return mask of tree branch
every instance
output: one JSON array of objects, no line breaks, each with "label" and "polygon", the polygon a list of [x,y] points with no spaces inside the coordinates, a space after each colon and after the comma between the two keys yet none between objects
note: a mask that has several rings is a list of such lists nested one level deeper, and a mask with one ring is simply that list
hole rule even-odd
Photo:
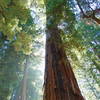
[{"label": "tree branch", "polygon": [[83,14],[83,18],[88,18],[93,20],[99,24],[100,24],[100,19],[96,17],[96,13],[99,13],[100,11],[100,9],[94,9],[96,10],[91,9],[93,10],[89,12],[92,12],[90,15],[85,14],[87,13],[90,11],[88,11],[85,13],[84,12],[79,2],[79,0],[76,0],[79,8],[80,9],[82,14]]}]

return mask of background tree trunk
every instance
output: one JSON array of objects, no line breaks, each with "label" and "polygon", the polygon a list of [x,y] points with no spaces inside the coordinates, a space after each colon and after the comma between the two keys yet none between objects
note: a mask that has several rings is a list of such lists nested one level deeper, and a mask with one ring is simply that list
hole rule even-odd
[{"label": "background tree trunk", "polygon": [[24,74],[22,82],[21,93],[21,99],[19,100],[27,100],[27,84],[28,72],[28,66],[29,62],[28,64],[29,56],[28,57],[27,55],[26,60],[24,71]]}]

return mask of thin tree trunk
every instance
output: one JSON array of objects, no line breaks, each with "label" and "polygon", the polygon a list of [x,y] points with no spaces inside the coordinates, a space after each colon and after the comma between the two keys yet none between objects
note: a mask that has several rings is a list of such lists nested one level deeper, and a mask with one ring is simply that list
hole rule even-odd
[{"label": "thin tree trunk", "polygon": [[68,60],[64,49],[62,45],[63,45],[62,42],[60,35],[60,32],[57,27],[49,29],[48,31],[46,43],[46,62],[45,75],[44,92],[44,100],[84,100],[84,98],[82,96],[80,91],[76,80],[70,64]]},{"label": "thin tree trunk", "polygon": [[26,60],[24,71],[24,76],[22,81],[21,94],[21,99],[19,100],[27,100],[27,84],[28,72],[28,63],[29,57],[27,55]]},{"label": "thin tree trunk", "polygon": [[23,79],[21,80],[19,85],[15,91],[14,95],[13,93],[14,97],[12,96],[11,100],[27,100],[27,86],[28,72],[28,68],[29,60],[29,56],[26,56],[26,60],[24,68],[24,72]]}]

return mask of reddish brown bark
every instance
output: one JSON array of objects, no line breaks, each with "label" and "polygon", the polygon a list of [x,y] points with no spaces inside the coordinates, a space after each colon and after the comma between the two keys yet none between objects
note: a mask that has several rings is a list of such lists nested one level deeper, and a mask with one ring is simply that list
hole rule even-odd
[{"label": "reddish brown bark", "polygon": [[[66,1],[64,0],[61,2],[54,0],[46,0],[45,5],[46,3],[46,7],[47,13],[46,11],[47,18],[47,22],[46,43],[46,58],[45,71],[44,88],[44,95],[43,100],[84,100],[83,96],[82,96],[80,91],[76,80],[70,64],[67,58],[66,53],[64,49],[63,44],[61,38],[61,33],[59,29],[58,31],[58,27],[57,27],[59,23],[63,17],[69,17],[68,14],[67,14],[63,16],[64,12],[65,11],[66,11]],[[68,12],[69,10],[69,9],[67,10]],[[52,7],[51,5],[52,3]]]},{"label": "reddish brown bark", "polygon": [[54,29],[54,27],[50,29],[48,29],[48,31],[46,43],[46,62],[45,75],[44,92],[44,99],[42,100],[84,100],[83,96],[82,96],[80,91],[76,80],[70,64],[67,58],[62,42],[60,35],[60,31],[59,31],[56,26]]}]

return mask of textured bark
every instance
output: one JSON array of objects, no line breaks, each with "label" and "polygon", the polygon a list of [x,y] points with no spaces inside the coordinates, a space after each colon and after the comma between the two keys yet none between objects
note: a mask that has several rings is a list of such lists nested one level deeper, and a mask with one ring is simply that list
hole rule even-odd
[{"label": "textured bark", "polygon": [[[46,35],[46,60],[45,69],[44,86],[44,95],[43,100],[84,100],[83,96],[82,96],[80,91],[76,80],[70,64],[67,58],[66,53],[64,49],[63,44],[61,38],[61,33],[59,29],[58,31],[58,27],[57,27],[59,23],[63,16],[64,17],[69,17],[68,14],[64,15],[64,10],[66,10],[66,1],[64,0],[58,0],[60,1],[52,0],[46,0],[45,4],[46,4],[47,25],[46,28],[47,28]],[[51,5],[52,3],[52,7]]]},{"label": "textured bark", "polygon": [[46,63],[45,74],[44,91],[44,100],[84,100],[84,98],[82,96],[80,91],[76,80],[70,64],[68,60],[64,49],[62,45],[63,45],[61,39],[60,35],[60,31],[55,27],[56,28],[52,28],[48,30],[47,38],[46,43]]}]

